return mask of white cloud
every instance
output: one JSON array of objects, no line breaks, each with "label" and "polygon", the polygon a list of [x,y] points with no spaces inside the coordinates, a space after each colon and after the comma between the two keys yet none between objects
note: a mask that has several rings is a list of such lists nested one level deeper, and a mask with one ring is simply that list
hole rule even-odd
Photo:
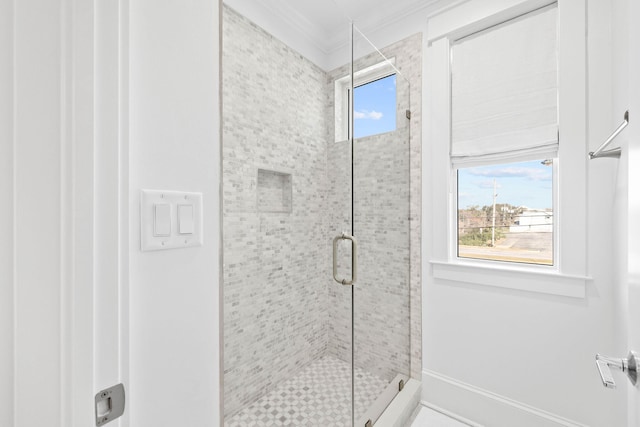
[{"label": "white cloud", "polygon": [[522,167],[504,167],[506,168],[494,169],[477,169],[473,168],[469,170],[469,174],[477,176],[491,177],[521,178],[537,181],[549,181],[552,179],[552,175],[551,171],[536,168]]},{"label": "white cloud", "polygon": [[[494,181],[492,180],[482,180],[477,183],[477,184],[479,188],[488,189],[493,189],[494,187]],[[495,183],[496,188],[502,188],[502,185],[498,182]]]},{"label": "white cloud", "polygon": [[357,119],[367,119],[378,120],[382,118],[383,117],[383,113],[375,111],[376,110],[369,111],[363,110],[361,111],[355,111],[354,114],[354,118]]}]

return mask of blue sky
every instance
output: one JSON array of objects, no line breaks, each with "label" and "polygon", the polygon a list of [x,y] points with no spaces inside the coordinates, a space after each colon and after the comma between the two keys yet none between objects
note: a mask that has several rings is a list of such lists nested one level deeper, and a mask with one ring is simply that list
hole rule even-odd
[{"label": "blue sky", "polygon": [[354,136],[357,138],[385,132],[396,130],[396,76],[392,75],[358,87],[354,88]]},{"label": "blue sky", "polygon": [[458,208],[467,208],[474,205],[483,206],[492,204],[493,184],[495,177],[498,196],[495,203],[506,203],[517,206],[526,206],[530,208],[552,208],[552,166],[543,165],[541,160],[460,169],[458,173]]}]

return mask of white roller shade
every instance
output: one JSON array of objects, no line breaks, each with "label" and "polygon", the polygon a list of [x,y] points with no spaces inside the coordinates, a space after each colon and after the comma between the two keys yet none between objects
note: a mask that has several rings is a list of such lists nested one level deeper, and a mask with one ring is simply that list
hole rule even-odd
[{"label": "white roller shade", "polygon": [[451,154],[454,164],[481,158],[510,157],[520,157],[529,152],[551,153],[557,151],[558,141],[557,72],[557,7],[543,9],[455,42],[452,46],[452,131]]}]

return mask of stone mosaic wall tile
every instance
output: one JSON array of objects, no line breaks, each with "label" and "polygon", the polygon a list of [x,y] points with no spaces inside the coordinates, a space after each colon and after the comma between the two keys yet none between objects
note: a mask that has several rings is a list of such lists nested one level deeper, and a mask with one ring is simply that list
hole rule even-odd
[{"label": "stone mosaic wall tile", "polygon": [[[397,131],[356,140],[354,174],[354,235],[358,241],[358,279],[354,291],[354,316],[356,364],[389,381],[399,373],[410,374],[409,259],[410,255],[409,226],[409,136],[406,128]],[[351,324],[350,297],[340,284],[330,281],[329,290],[331,321],[329,329],[329,354],[348,361],[351,353]],[[340,202],[350,195],[349,185],[343,186],[340,178],[330,179],[330,203],[333,207],[329,219],[329,240],[336,231],[332,224],[339,224],[343,227],[349,227],[349,205]],[[329,148],[330,158],[345,158],[347,144],[338,144]],[[350,251],[342,250],[340,260],[346,267],[350,265]]]},{"label": "stone mosaic wall tile", "polygon": [[[327,343],[328,326],[326,316],[327,247],[324,243],[326,179],[326,149],[324,109],[326,76],[323,71],[226,6],[223,17],[223,179],[224,285],[224,381],[225,413],[233,413],[267,393],[284,380],[324,354]],[[281,199],[288,209],[277,209],[274,198],[283,175],[291,187],[291,200]],[[268,181],[257,182],[260,169],[271,172],[260,177]]]},{"label": "stone mosaic wall tile", "polygon": [[[420,379],[421,371],[421,282],[420,269],[421,149],[421,100],[422,36],[417,34],[381,50],[386,57],[395,59],[395,65],[410,84],[397,77],[397,131],[356,140],[355,155],[355,236],[361,241],[360,262],[361,278],[355,292],[355,311],[356,363],[389,380],[397,373],[404,373]],[[328,143],[328,163],[340,165],[328,176],[330,216],[328,239],[335,233],[335,227],[348,227],[351,206],[341,204],[349,195],[351,190],[345,170],[350,162],[348,143]],[[349,307],[350,301],[343,290],[329,282],[329,296],[332,321],[329,327],[329,353],[347,361],[351,350],[349,330],[351,322]],[[333,82],[349,73],[349,64],[329,72],[327,108],[329,130],[328,141],[334,140],[334,109]],[[354,69],[359,70],[381,62],[381,56],[375,53],[356,60]],[[412,113],[412,120],[407,122],[405,111],[408,107]],[[341,263],[349,262],[343,254]]]},{"label": "stone mosaic wall tile", "polygon": [[[348,361],[351,353],[351,287],[339,285],[331,277],[331,244],[334,236],[351,228],[351,160],[348,143],[334,143],[333,125],[334,79],[343,75],[344,69],[326,73],[254,24],[225,6],[223,13],[223,193],[224,260],[224,383],[225,413],[229,418],[250,406],[327,355]],[[411,82],[410,94],[399,85],[398,99],[411,105],[410,137],[405,129],[356,142],[355,228],[360,242],[361,285],[355,288],[357,366],[384,383],[400,372],[420,376],[420,153],[421,35],[416,35],[382,50],[387,56],[396,56],[396,65]],[[339,274],[349,276],[350,254],[349,244],[340,245]],[[279,190],[290,184],[291,197],[279,199]],[[360,60],[360,66],[379,61],[372,56]],[[259,170],[271,172],[266,181],[259,181]],[[398,110],[398,124],[404,119],[404,110]]]},{"label": "stone mosaic wall tile", "polygon": [[290,213],[292,209],[292,185],[291,174],[278,172],[262,169],[258,169],[258,175],[256,192],[258,199],[258,211],[262,213]]}]

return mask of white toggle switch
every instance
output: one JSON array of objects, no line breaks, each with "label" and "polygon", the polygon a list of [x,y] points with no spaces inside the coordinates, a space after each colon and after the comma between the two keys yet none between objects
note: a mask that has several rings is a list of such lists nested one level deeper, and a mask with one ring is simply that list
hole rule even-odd
[{"label": "white toggle switch", "polygon": [[171,208],[170,204],[154,204],[154,236],[169,236],[171,233]]},{"label": "white toggle switch", "polygon": [[140,190],[140,242],[142,251],[152,251],[203,246],[203,194],[196,192],[161,190]]},{"label": "white toggle switch", "polygon": [[194,206],[190,204],[186,205],[178,205],[178,214],[179,230],[179,234],[194,234]]}]

